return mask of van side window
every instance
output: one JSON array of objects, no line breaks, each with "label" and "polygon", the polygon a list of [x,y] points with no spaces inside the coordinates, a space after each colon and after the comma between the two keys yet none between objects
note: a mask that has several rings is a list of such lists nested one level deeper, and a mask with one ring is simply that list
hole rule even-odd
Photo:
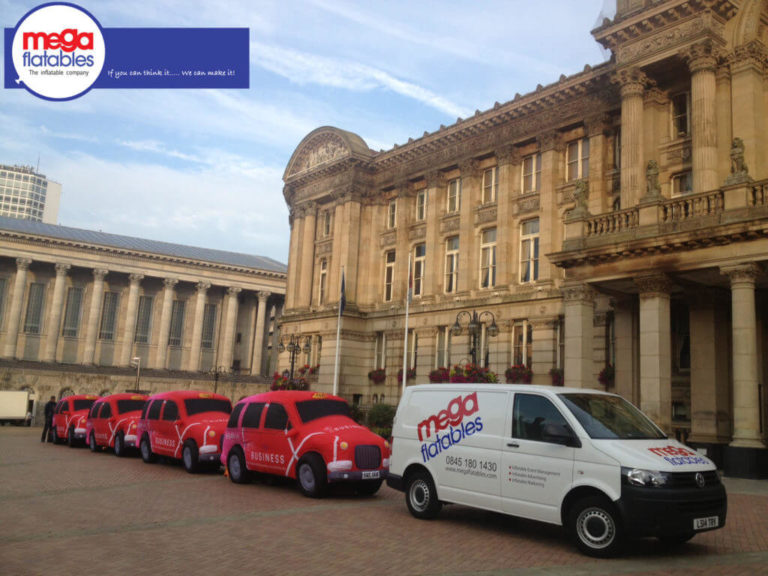
[{"label": "van side window", "polygon": [[245,405],[245,404],[241,403],[236,405],[230,416],[227,424],[227,428],[232,428],[236,427],[241,413]]},{"label": "van side window", "polygon": [[163,420],[168,421],[174,421],[179,419],[179,413],[178,406],[175,401],[167,400],[165,406],[163,414]]},{"label": "van side window", "polygon": [[245,428],[259,428],[261,417],[265,403],[250,403],[248,406],[243,417],[242,426]]},{"label": "van side window", "polygon": [[142,409],[141,415],[141,419],[146,419],[147,417],[148,410],[152,402],[148,401],[146,401]]},{"label": "van side window", "polygon": [[523,439],[541,441],[544,428],[547,424],[567,425],[566,421],[554,405],[547,398],[537,395],[516,393],[515,397],[513,415],[513,437]]},{"label": "van side window", "polygon": [[55,412],[60,413],[64,412],[68,410],[68,401],[66,400],[62,400],[57,408]]},{"label": "van side window", "polygon": [[112,416],[112,412],[110,403],[104,402],[102,405],[101,412],[100,410],[99,418],[108,418]]},{"label": "van side window", "polygon": [[269,405],[265,419],[264,429],[285,430],[288,424],[288,416],[283,405],[273,403]]},{"label": "van side window", "polygon": [[160,412],[162,407],[163,401],[158,399],[153,401],[147,413],[147,418],[151,420],[158,420],[160,416]]},{"label": "van side window", "polygon": [[95,403],[92,407],[90,411],[89,416],[91,418],[97,418],[98,411],[101,406],[101,404],[99,403]]}]

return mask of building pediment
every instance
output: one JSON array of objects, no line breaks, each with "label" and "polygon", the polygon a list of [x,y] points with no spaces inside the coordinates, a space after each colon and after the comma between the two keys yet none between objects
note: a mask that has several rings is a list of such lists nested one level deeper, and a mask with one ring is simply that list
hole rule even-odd
[{"label": "building pediment", "polygon": [[324,170],[337,163],[352,158],[360,160],[366,160],[372,157],[373,153],[362,139],[356,134],[331,127],[321,127],[308,134],[297,147],[289,162],[283,177],[285,182],[307,175],[315,171]]}]

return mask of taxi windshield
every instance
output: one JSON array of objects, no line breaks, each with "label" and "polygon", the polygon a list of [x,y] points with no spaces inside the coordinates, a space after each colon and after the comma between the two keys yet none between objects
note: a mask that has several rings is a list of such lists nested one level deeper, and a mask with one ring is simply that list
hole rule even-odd
[{"label": "taxi windshield", "polygon": [[296,403],[296,407],[302,422],[306,423],[326,416],[332,416],[337,415],[350,417],[349,405],[344,401],[328,399],[312,399],[314,400],[301,401]]},{"label": "taxi windshield", "polygon": [[577,419],[592,439],[657,439],[666,438],[665,434],[649,419],[635,407],[621,397],[609,395],[570,393],[558,394],[565,404]]},{"label": "taxi windshield", "polygon": [[74,403],[73,410],[78,411],[86,409],[90,409],[97,399],[95,398],[91,399],[82,399],[74,400],[73,405]]},{"label": "taxi windshield", "polygon": [[123,414],[129,412],[141,410],[145,404],[145,400],[142,399],[138,400],[128,399],[126,400],[117,400],[117,406],[118,414]]}]

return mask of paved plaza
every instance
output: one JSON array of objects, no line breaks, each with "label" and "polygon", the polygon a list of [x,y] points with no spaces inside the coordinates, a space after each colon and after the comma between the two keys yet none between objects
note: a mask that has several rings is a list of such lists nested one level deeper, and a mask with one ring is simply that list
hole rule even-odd
[{"label": "paved plaza", "polygon": [[562,529],[457,506],[445,507],[437,521],[420,521],[410,517],[401,494],[385,487],[371,499],[340,493],[323,500],[307,499],[290,483],[234,485],[219,473],[188,475],[181,466],[162,463],[147,465],[138,458],[119,459],[111,453],[93,454],[86,448],[76,449],[39,443],[40,428],[0,427],[0,573],[4,576],[211,574],[304,575],[449,575],[539,576],[561,574],[585,576],[620,575],[768,575],[768,481],[726,480],[729,493],[728,524],[724,529],[700,535],[676,551],[666,551],[653,539],[634,543],[624,559],[596,560],[579,554]]}]

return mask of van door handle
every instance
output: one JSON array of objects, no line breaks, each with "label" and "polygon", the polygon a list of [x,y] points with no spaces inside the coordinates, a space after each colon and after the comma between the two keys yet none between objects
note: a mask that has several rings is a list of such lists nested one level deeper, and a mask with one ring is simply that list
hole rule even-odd
[{"label": "van door handle", "polygon": [[519,446],[519,444],[515,442],[508,442],[507,445],[509,447],[518,448]]}]

